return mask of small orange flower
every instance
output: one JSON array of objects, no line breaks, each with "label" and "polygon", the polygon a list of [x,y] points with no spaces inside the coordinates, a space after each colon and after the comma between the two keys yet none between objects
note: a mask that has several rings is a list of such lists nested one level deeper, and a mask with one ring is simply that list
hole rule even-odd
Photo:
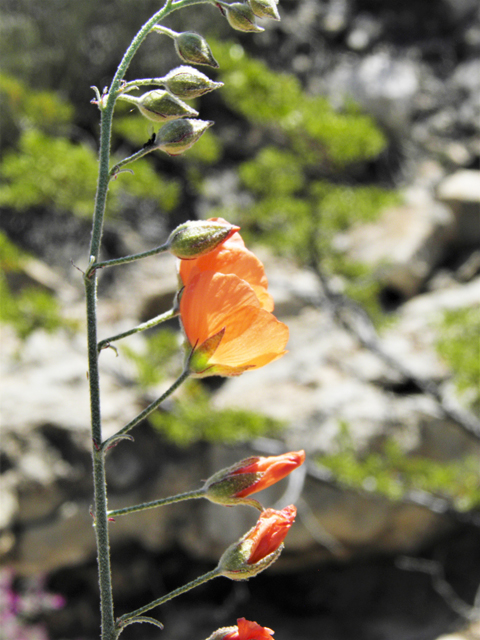
[{"label": "small orange flower", "polygon": [[202,377],[211,375],[236,376],[247,370],[259,368],[280,357],[285,353],[285,347],[288,340],[288,328],[262,306],[253,288],[247,282],[236,275],[219,273],[209,270],[190,275],[181,297],[180,306],[180,315],[183,328],[192,351],[189,360],[190,372]]},{"label": "small orange flower", "polygon": [[250,541],[253,543],[251,548],[250,555],[247,561],[249,565],[255,564],[277,550],[283,542],[296,517],[296,508],[293,504],[279,511],[272,509],[267,509],[263,511],[258,520],[256,525],[247,536],[244,542]]},{"label": "small orange flower", "polygon": [[283,548],[283,542],[290,528],[294,522],[296,514],[296,508],[293,504],[279,511],[272,509],[266,509],[260,515],[256,525],[237,541],[228,547],[219,560],[218,569],[223,576],[233,580],[246,580],[256,575],[267,568],[277,560]]},{"label": "small orange flower", "polygon": [[236,493],[235,497],[246,497],[252,494],[260,491],[272,485],[290,474],[293,470],[302,465],[305,459],[305,450],[295,452],[290,452],[278,456],[262,457],[253,458],[251,463],[233,472],[232,475],[245,474],[253,473],[258,475],[258,480],[248,487]]},{"label": "small orange flower", "polygon": [[[246,247],[239,233],[235,232],[225,241],[206,255],[190,260],[180,260],[179,274],[183,284],[186,285],[191,278],[203,271],[214,271],[225,274],[233,274],[245,281],[253,288],[262,308],[269,312],[273,311],[274,306],[272,297],[267,293],[268,282],[262,262],[250,251]],[[228,225],[226,221],[221,218],[212,218],[207,222],[216,222]]]},{"label": "small orange flower", "polygon": [[226,505],[248,504],[263,511],[262,505],[258,501],[247,497],[272,485],[285,477],[303,463],[305,459],[305,452],[302,450],[298,452],[291,452],[276,456],[265,457],[253,456],[217,472],[206,481],[203,488],[205,497],[213,502]]},{"label": "small orange flower", "polygon": [[271,640],[274,633],[273,629],[266,628],[261,626],[255,622],[246,620],[244,617],[237,620],[237,628],[234,627],[232,631],[226,635],[222,637],[222,640]]}]

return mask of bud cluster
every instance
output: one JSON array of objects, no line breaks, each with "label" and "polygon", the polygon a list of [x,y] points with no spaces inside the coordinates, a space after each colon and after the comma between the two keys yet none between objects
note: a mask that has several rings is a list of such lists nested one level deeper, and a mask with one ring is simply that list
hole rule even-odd
[{"label": "bud cluster", "polygon": [[265,18],[269,19],[280,20],[280,18],[277,7],[277,0],[249,0],[246,2],[239,2],[227,3],[222,1],[216,3],[218,7],[233,29],[244,32],[261,32],[265,30],[256,23],[256,18]]}]

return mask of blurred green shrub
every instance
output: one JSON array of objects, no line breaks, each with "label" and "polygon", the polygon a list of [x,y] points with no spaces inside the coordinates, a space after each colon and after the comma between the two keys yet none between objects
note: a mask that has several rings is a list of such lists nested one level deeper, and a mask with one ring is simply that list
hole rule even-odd
[{"label": "blurred green shrub", "polygon": [[346,232],[354,225],[374,221],[386,207],[399,201],[397,192],[370,185],[355,185],[348,172],[350,167],[376,159],[386,148],[386,139],[373,120],[350,105],[342,112],[336,112],[325,98],[308,96],[293,75],[271,71],[263,63],[248,57],[239,45],[214,43],[213,51],[220,64],[219,77],[225,84],[221,94],[230,108],[263,129],[277,143],[263,146],[253,159],[241,163],[239,167],[240,180],[251,195],[251,204],[239,206],[234,212],[217,209],[215,213],[240,224],[244,235],[250,240],[256,239],[303,264],[315,264],[328,274],[334,274],[343,278],[345,292],[364,306],[378,324],[383,318],[379,302],[379,293],[382,286],[373,267],[351,261],[334,242],[339,233]]},{"label": "blurred green shrub", "polygon": [[[11,149],[6,152],[0,163],[0,206],[8,206],[20,211],[37,206],[52,207],[60,211],[68,211],[80,216],[92,216],[98,169],[96,153],[85,143],[76,144],[65,137],[54,137],[44,133],[37,129],[26,129],[21,135],[17,149]],[[107,208],[109,214],[117,213],[121,207],[122,194],[151,199],[157,202],[160,207],[167,211],[171,210],[177,205],[179,198],[179,189],[178,182],[174,180],[167,181],[158,175],[146,160],[141,160],[135,163],[134,176],[124,172],[111,182],[110,193]]]},{"label": "blurred green shrub", "polygon": [[360,456],[350,438],[347,425],[343,424],[340,429],[337,453],[317,457],[317,463],[330,470],[342,485],[356,489],[379,493],[393,500],[400,500],[413,491],[424,491],[434,496],[446,499],[456,510],[466,511],[480,506],[480,469],[477,456],[473,455],[455,461],[441,462],[422,456],[407,456],[397,442],[392,438],[386,439],[379,451]]},{"label": "blurred green shrub", "polygon": [[16,292],[9,284],[9,278],[14,274],[21,273],[23,265],[28,256],[7,239],[4,234],[0,232],[0,323],[7,324],[13,327],[20,339],[24,340],[34,331],[41,328],[50,333],[62,328],[73,330],[77,328],[75,323],[63,317],[60,306],[52,293],[32,285],[19,288]]},{"label": "blurred green shrub", "polygon": [[438,327],[437,351],[452,370],[454,382],[459,393],[470,408],[480,410],[480,308],[476,306],[445,311]]},{"label": "blurred green shrub", "polygon": [[121,349],[122,353],[135,365],[138,383],[141,387],[146,388],[153,386],[161,382],[170,375],[174,375],[175,369],[178,368],[178,358],[179,346],[178,333],[168,328],[164,328],[152,333],[146,339],[146,347],[144,352],[140,353],[123,343]]},{"label": "blurred green shrub", "polygon": [[272,71],[263,62],[250,58],[239,44],[213,42],[209,40],[214,54],[220,65],[219,77],[226,84],[222,89],[222,96],[231,109],[241,114],[250,121],[284,133],[297,155],[297,160],[303,159],[303,164],[328,163],[340,168],[350,163],[376,158],[386,147],[386,139],[373,120],[351,105],[342,113],[336,112],[326,98],[310,96],[304,92],[298,80],[294,75]]},{"label": "blurred green shrub", "polygon": [[27,127],[36,127],[50,134],[59,134],[66,131],[68,126],[72,123],[74,112],[73,107],[56,93],[49,91],[33,90],[17,79],[7,74],[0,74],[0,101],[3,107],[0,111],[0,129],[7,138],[3,144],[11,143],[19,135],[20,131]]},{"label": "blurred green shrub", "polygon": [[257,437],[277,435],[284,425],[279,421],[247,410],[232,408],[218,410],[212,407],[208,393],[197,380],[191,380],[186,383],[181,399],[170,412],[156,412],[150,416],[149,420],[165,437],[181,446],[188,446],[198,441],[219,442],[226,444],[233,444],[247,442]]},{"label": "blurred green shrub", "polygon": [[[156,412],[149,417],[149,421],[165,437],[179,446],[187,446],[198,441],[233,443],[246,442],[256,437],[276,435],[283,426],[279,421],[242,409],[230,409],[217,410],[212,407],[209,393],[199,381],[191,379],[183,385],[180,400],[174,402],[172,407],[168,412],[160,411]],[[179,333],[169,329],[161,329],[146,338],[146,347],[142,354],[122,345],[122,352],[135,364],[138,383],[145,388],[154,386],[169,376],[174,376],[178,372],[179,356]]]}]

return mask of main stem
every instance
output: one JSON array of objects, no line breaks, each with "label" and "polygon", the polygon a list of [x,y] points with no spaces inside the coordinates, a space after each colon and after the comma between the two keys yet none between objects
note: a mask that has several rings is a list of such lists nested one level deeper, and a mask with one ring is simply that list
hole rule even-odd
[{"label": "main stem", "polygon": [[112,589],[110,551],[108,530],[106,477],[105,476],[105,455],[102,445],[102,433],[100,403],[100,387],[97,344],[97,272],[90,267],[97,262],[99,257],[107,195],[110,178],[109,166],[112,123],[116,95],[133,56],[155,23],[168,13],[172,0],[167,0],[165,6],[148,21],[133,40],[120,65],[111,86],[106,102],[101,109],[101,125],[99,159],[99,170],[89,258],[90,265],[85,274],[85,283],[87,314],[88,372],[90,394],[94,491],[94,511],[100,596],[101,622],[101,640],[115,640],[116,635]]},{"label": "main stem", "polygon": [[94,511],[100,595],[101,623],[101,640],[116,640],[118,632],[115,628],[112,589],[110,551],[108,531],[106,476],[105,471],[105,455],[106,449],[102,444],[102,431],[100,401],[100,383],[98,363],[97,336],[97,272],[95,266],[99,259],[108,189],[111,176],[109,167],[112,123],[115,104],[125,75],[132,59],[140,46],[156,24],[170,13],[191,4],[198,4],[206,0],[166,0],[164,6],[149,19],[139,31],[126,51],[114,77],[107,96],[99,100],[101,115],[99,161],[99,168],[89,255],[89,263],[84,276],[86,299],[88,355],[88,372],[91,414],[92,450],[94,487]]}]

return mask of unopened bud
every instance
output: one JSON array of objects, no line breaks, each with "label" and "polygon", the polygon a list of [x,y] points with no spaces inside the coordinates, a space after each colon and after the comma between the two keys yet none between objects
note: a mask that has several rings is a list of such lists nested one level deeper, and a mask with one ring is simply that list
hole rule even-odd
[{"label": "unopened bud", "polygon": [[219,629],[210,636],[207,640],[271,640],[274,633],[272,629],[260,625],[253,621],[246,620],[245,618],[238,618],[236,626],[226,627]]},{"label": "unopened bud", "polygon": [[255,23],[255,15],[249,5],[239,2],[234,2],[236,3],[222,5],[222,7],[225,11],[227,19],[231,27],[239,31],[246,32],[261,32],[265,30]]},{"label": "unopened bud", "polygon": [[165,151],[169,155],[174,156],[179,155],[191,147],[213,123],[212,121],[205,121],[197,119],[182,119],[169,122],[160,129],[155,140],[155,148]]},{"label": "unopened bud", "polygon": [[181,66],[171,71],[165,76],[164,81],[166,88],[173,94],[184,99],[194,99],[207,93],[223,86],[223,82],[214,82],[204,74],[192,67],[188,66]]},{"label": "unopened bud", "polygon": [[180,58],[186,62],[199,65],[204,65],[218,68],[219,64],[215,59],[207,42],[202,36],[192,32],[183,32],[175,36],[175,48]]},{"label": "unopened bud", "polygon": [[237,542],[229,546],[220,559],[218,567],[222,575],[234,580],[244,580],[258,574],[277,560],[283,548],[283,542],[295,519],[296,509],[293,504],[279,511],[267,509],[261,513],[256,525]]},{"label": "unopened bud", "polygon": [[268,18],[276,20],[280,20],[280,16],[278,12],[277,6],[278,2],[275,0],[248,0],[250,6],[255,16],[262,18]]},{"label": "unopened bud", "polygon": [[200,220],[198,221],[189,221],[177,227],[171,234],[167,242],[169,251],[178,258],[183,259],[194,259],[210,252],[236,232],[240,228],[225,222],[221,222],[210,220]]},{"label": "unopened bud", "polygon": [[137,105],[142,114],[147,118],[155,122],[166,122],[187,116],[197,116],[198,112],[182,101],[168,92],[163,90],[154,90],[146,93],[139,98]]}]

